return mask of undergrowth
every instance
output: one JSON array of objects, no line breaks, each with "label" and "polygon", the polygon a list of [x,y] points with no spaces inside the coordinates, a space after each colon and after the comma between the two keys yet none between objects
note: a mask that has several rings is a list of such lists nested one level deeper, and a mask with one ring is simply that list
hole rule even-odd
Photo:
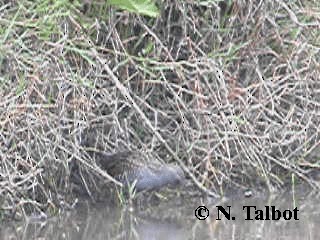
[{"label": "undergrowth", "polygon": [[319,1],[203,1],[158,1],[159,16],[155,18],[131,13],[112,7],[104,1],[92,1],[88,8],[83,9],[83,2],[62,0],[56,1],[38,0],[2,1],[0,3],[0,174],[0,212],[2,216],[20,217],[34,211],[54,214],[60,208],[73,201],[72,193],[78,182],[71,181],[74,168],[80,171],[80,180],[88,193],[97,192],[96,182],[114,181],[109,175],[95,164],[94,158],[86,151],[85,142],[100,151],[113,152],[124,149],[149,153],[166,162],[177,162],[184,170],[191,182],[201,190],[213,195],[222,195],[226,186],[241,188],[261,188],[272,191],[290,186],[294,175],[296,182],[305,182],[316,190],[319,186],[320,65]]}]

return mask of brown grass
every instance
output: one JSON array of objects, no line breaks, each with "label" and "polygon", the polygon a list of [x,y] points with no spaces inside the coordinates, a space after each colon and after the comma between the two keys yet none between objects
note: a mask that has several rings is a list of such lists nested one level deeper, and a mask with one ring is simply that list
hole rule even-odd
[{"label": "brown grass", "polygon": [[[83,183],[89,183],[91,179],[105,179],[113,181],[108,174],[97,167],[85,148],[86,144],[101,151],[114,152],[123,149],[147,152],[167,162],[174,161],[180,164],[194,184],[200,189],[212,195],[221,195],[226,186],[264,188],[271,191],[294,185],[297,180],[305,181],[313,188],[320,188],[317,179],[319,169],[320,81],[320,25],[319,4],[317,0],[293,2],[279,1],[233,1],[232,5],[224,4],[217,1],[166,1],[159,3],[162,15],[156,19],[134,15],[111,8],[100,2],[93,2],[88,12],[82,13],[79,2],[59,1],[60,5],[49,4],[43,0],[0,1],[0,86],[0,212],[7,216],[21,216],[35,210],[54,214],[62,205],[73,201],[71,193],[74,184],[70,180],[74,166],[81,169]],[[91,184],[87,184],[87,191],[93,191]]]}]

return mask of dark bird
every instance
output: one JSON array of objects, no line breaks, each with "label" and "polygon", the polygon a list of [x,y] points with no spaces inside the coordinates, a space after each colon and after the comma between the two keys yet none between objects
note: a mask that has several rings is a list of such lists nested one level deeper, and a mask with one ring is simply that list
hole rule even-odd
[{"label": "dark bird", "polygon": [[171,164],[164,164],[157,161],[152,161],[148,160],[146,156],[144,156],[140,153],[128,151],[110,154],[106,153],[95,153],[97,162],[100,167],[105,170],[113,177],[117,180],[121,182],[125,186],[130,186],[134,184],[136,191],[153,190],[157,190],[161,188],[169,185],[176,186],[183,182],[185,178],[183,170],[178,166]]}]

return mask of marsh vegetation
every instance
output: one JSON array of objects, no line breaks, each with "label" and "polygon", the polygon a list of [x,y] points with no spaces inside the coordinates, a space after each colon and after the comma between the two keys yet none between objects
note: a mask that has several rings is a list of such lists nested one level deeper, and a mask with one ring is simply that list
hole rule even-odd
[{"label": "marsh vegetation", "polygon": [[227,187],[242,189],[262,189],[271,192],[304,184],[312,189],[319,189],[320,131],[320,8],[318,0],[304,1],[248,1],[236,0],[232,1],[204,0],[194,1],[176,0],[156,1],[160,16],[153,18],[112,7],[104,1],[91,1],[91,5],[84,11],[82,1],[14,0],[0,0],[0,216],[19,219],[33,212],[53,215],[66,206],[72,206],[75,198],[73,191],[78,183],[71,181],[73,170],[77,169],[81,183],[88,195],[99,192],[102,186],[115,187],[118,182],[98,166],[87,148],[112,153],[122,150],[136,151],[151,155],[159,161],[178,164],[197,190],[213,196],[223,196]]}]

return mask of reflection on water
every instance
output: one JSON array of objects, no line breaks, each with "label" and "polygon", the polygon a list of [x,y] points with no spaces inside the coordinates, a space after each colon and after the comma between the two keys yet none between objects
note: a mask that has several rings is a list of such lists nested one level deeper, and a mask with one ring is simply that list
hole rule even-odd
[{"label": "reflection on water", "polygon": [[[76,210],[62,214],[58,217],[49,219],[45,222],[17,222],[0,225],[0,239],[90,239],[94,240],[107,239],[185,239],[274,239],[320,239],[320,214],[319,197],[314,195],[303,197],[296,197],[294,202],[292,196],[288,195],[274,198],[236,198],[220,203],[209,200],[205,201],[201,200],[180,204],[172,202],[144,208],[131,210],[114,207],[108,207],[103,205],[91,206],[83,202]],[[260,221],[245,221],[242,207],[250,205],[262,209],[266,206],[274,206],[279,209],[293,209],[295,204],[299,210],[299,221],[288,221],[284,220],[274,221],[270,220]],[[224,219],[217,221],[215,211],[217,205],[232,207],[232,215],[237,219],[235,221]],[[194,211],[200,205],[206,205],[210,211],[210,217],[204,221],[196,220]]]}]

